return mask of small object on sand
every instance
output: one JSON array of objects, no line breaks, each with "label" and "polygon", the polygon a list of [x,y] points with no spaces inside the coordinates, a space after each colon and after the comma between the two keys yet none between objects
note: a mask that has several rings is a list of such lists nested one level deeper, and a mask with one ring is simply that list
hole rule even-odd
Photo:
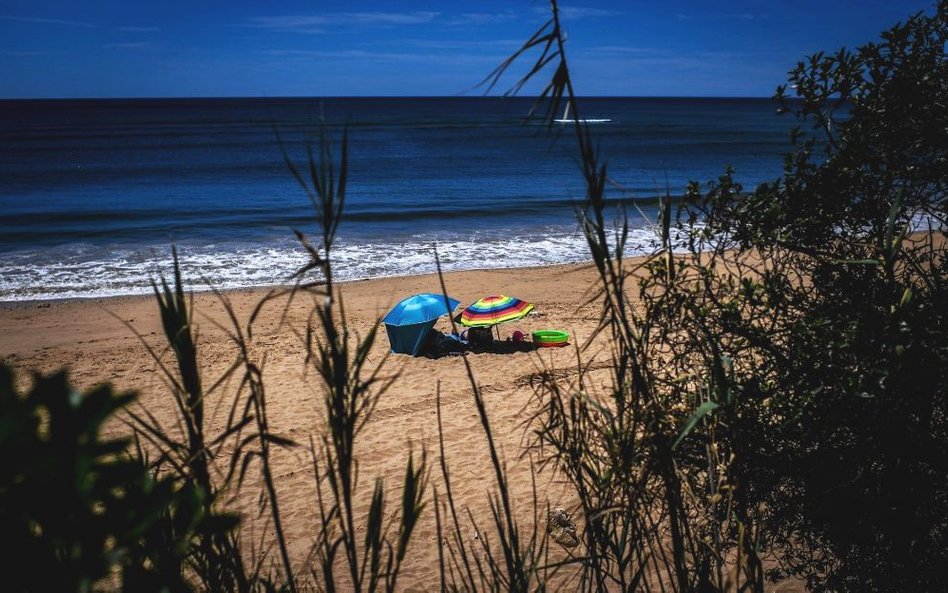
[{"label": "small object on sand", "polygon": [[490,327],[471,327],[467,332],[467,338],[471,346],[480,347],[490,346],[493,341],[493,338]]},{"label": "small object on sand", "polygon": [[512,334],[511,339],[516,342],[520,342],[524,340],[524,336],[523,332],[519,330],[515,330]]},{"label": "small object on sand", "polygon": [[548,513],[547,522],[547,530],[553,540],[567,548],[571,548],[576,547],[579,543],[576,533],[576,527],[567,511],[561,507],[552,508]]},{"label": "small object on sand", "polygon": [[562,347],[568,345],[569,341],[569,335],[567,332],[554,330],[541,330],[532,333],[533,342],[539,347]]}]

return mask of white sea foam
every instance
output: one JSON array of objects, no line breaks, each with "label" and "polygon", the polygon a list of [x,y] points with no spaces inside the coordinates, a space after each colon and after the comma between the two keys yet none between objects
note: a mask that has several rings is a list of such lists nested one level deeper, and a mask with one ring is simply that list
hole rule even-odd
[{"label": "white sea foam", "polygon": [[[419,235],[397,242],[375,241],[341,241],[332,253],[336,279],[349,280],[430,273],[436,271],[433,248],[436,244],[444,271],[528,267],[589,261],[589,251],[584,237],[574,230],[548,228],[543,232],[458,236]],[[79,298],[141,294],[151,292],[151,281],[172,269],[171,249],[167,247],[109,248],[73,244],[43,253],[27,252],[5,254],[0,262],[0,300],[9,301]],[[179,256],[183,275],[193,290],[248,288],[288,283],[293,272],[307,262],[307,256],[300,246],[288,239],[262,244],[179,245]],[[625,248],[628,255],[653,253],[659,246],[659,239],[651,228],[632,229]]]}]

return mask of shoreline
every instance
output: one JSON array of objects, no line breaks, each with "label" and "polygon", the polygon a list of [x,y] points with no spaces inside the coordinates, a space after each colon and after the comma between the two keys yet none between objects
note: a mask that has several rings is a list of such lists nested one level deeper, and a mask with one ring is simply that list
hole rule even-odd
[{"label": "shoreline", "polygon": [[[132,300],[151,300],[155,298],[153,292],[123,294],[37,298],[18,300],[0,300],[0,311],[24,309],[58,307],[66,304],[120,302]],[[592,259],[586,261],[537,265],[489,268],[474,268],[459,270],[443,271],[444,276],[469,273],[505,271],[514,272],[534,272],[539,270],[580,268],[592,264]],[[340,280],[335,281],[336,286],[341,288],[349,285],[368,282],[403,280],[437,276],[437,272],[422,272],[417,274],[402,274]],[[244,294],[248,295],[257,294],[262,295],[273,289],[290,288],[293,284],[268,284],[259,286],[224,288],[217,288],[217,292],[225,295]],[[195,295],[213,295],[215,288],[190,284],[185,277],[185,291]],[[647,257],[647,255],[637,255],[627,259],[637,259]]]},{"label": "shoreline", "polygon": [[[16,367],[48,371],[53,369],[52,362],[71,366],[85,354],[75,349],[81,344],[98,343],[103,340],[124,340],[134,334],[124,323],[132,324],[136,331],[161,345],[161,328],[154,294],[133,294],[116,296],[0,301],[0,358]],[[511,268],[492,268],[443,272],[450,297],[460,300],[462,307],[490,294],[505,294],[533,302],[537,305],[537,317],[546,317],[544,310],[568,300],[572,309],[580,305],[589,286],[598,277],[591,262]],[[408,275],[340,281],[336,283],[348,310],[352,306],[358,313],[358,324],[369,324],[381,319],[390,308],[403,298],[416,293],[441,291],[436,272]],[[224,333],[213,323],[229,323],[215,294],[210,290],[193,290],[185,277],[185,290],[193,300],[197,323],[217,339]],[[242,322],[260,299],[277,286],[224,289],[218,290],[232,305]],[[301,291],[294,302],[294,309],[310,302],[310,295]],[[61,356],[43,356],[61,350]],[[388,343],[383,334],[378,341]]]}]

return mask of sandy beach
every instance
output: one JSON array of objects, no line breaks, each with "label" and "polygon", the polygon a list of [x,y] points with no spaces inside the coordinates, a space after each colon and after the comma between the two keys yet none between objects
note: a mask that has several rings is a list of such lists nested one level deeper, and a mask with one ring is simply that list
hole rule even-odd
[{"label": "sandy beach", "polygon": [[[0,358],[20,371],[20,380],[28,382],[28,371],[49,372],[66,365],[74,382],[83,389],[108,380],[118,388],[139,391],[139,402],[160,420],[171,424],[174,407],[153,361],[131,328],[159,351],[164,345],[153,297],[119,297],[51,302],[7,303],[0,305]],[[426,448],[432,469],[430,487],[443,493],[437,462],[436,389],[440,383],[447,457],[459,508],[467,508],[485,527],[491,521],[486,497],[493,483],[486,443],[460,357],[452,356],[435,359],[394,354],[385,361],[385,372],[402,375],[381,400],[374,415],[357,442],[361,496],[366,506],[375,478],[384,478],[387,498],[393,506],[398,499],[408,451]],[[272,301],[257,321],[254,347],[266,354],[265,374],[271,429],[307,446],[279,451],[275,456],[276,483],[295,570],[303,569],[316,531],[315,492],[308,446],[310,436],[317,438],[323,429],[324,408],[319,384],[304,363],[306,349],[301,339],[313,301],[306,295],[297,297],[280,325],[286,301]],[[529,435],[528,419],[534,393],[531,382],[542,368],[555,368],[567,381],[577,367],[577,349],[572,347],[503,354],[466,354],[484,394],[496,440],[506,462],[519,521],[524,529],[533,528],[533,492],[528,464],[523,460]],[[595,328],[599,303],[585,304],[596,286],[596,271],[587,264],[550,267],[457,272],[444,275],[449,294],[466,305],[483,296],[502,293],[534,302],[536,311],[522,320],[500,326],[502,338],[519,329],[527,334],[538,329],[569,330],[573,344],[583,343]],[[437,276],[427,275],[347,282],[340,287],[351,327],[363,334],[400,299],[412,294],[438,290]],[[204,292],[193,294],[205,384],[217,379],[234,359],[234,346],[220,326],[228,325],[222,304],[214,294]],[[414,537],[399,584],[407,591],[437,587],[437,540],[432,506],[428,505]],[[539,505],[571,506],[549,470],[537,476]],[[264,526],[256,517],[257,479],[245,485],[240,500],[247,536]],[[227,292],[239,319],[244,323],[265,290]],[[219,431],[226,406],[215,405],[232,399],[236,385],[226,385],[212,396],[210,426]],[[582,355],[607,379],[602,345],[595,345]],[[371,351],[370,362],[374,366],[385,360],[389,347],[383,331]],[[447,319],[442,317],[435,329],[450,331]],[[472,544],[480,536],[467,526]],[[565,551],[554,544],[551,553],[565,555]],[[127,430],[117,423],[114,431]]]}]

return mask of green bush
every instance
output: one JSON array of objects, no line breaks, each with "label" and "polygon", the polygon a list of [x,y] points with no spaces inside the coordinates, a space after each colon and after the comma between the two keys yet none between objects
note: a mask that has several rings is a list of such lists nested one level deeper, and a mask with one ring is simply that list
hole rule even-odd
[{"label": "green bush", "polygon": [[734,380],[739,393],[733,416],[744,453],[738,464],[749,502],[766,504],[765,530],[784,562],[778,574],[806,576],[811,587],[844,590],[933,590],[939,588],[938,569],[948,561],[948,440],[948,262],[944,240],[948,186],[948,3],[941,2],[932,16],[917,15],[883,33],[880,42],[830,55],[818,54],[799,64],[789,76],[797,97],[788,100],[785,86],[777,90],[785,112],[794,113],[807,128],[795,131],[783,178],[743,196],[727,174],[703,196],[693,190],[693,214],[705,221],[711,234],[740,246],[739,253],[758,255],[761,263],[725,274],[706,310],[719,339],[741,349],[745,364]]},{"label": "green bush", "polygon": [[203,514],[202,492],[195,486],[152,475],[129,439],[105,439],[101,435],[104,424],[135,397],[131,394],[117,395],[106,385],[82,394],[71,388],[63,371],[49,376],[34,375],[33,386],[26,394],[18,393],[12,371],[0,364],[0,450],[4,451],[0,468],[0,531],[6,539],[2,561],[6,591],[83,591],[104,586],[143,590],[186,590],[187,559],[194,539],[208,533],[228,531],[235,523],[235,518]]},{"label": "green bush", "polygon": [[[580,123],[554,1],[553,16],[516,55],[535,47],[542,53],[526,79],[552,61],[555,72],[532,113],[541,113],[551,128],[560,103],[568,100],[588,194],[578,215],[600,278],[601,328],[613,341],[612,383],[598,390],[583,378],[567,386],[550,374],[538,390],[535,443],[573,487],[585,519],[581,588],[592,591],[610,585],[679,590],[764,589],[764,561],[770,578],[801,577],[818,590],[939,590],[938,568],[948,562],[948,405],[948,258],[944,236],[948,191],[948,2],[941,1],[932,15],[919,14],[883,33],[880,42],[802,61],[777,93],[782,111],[799,117],[782,177],[747,193],[730,170],[704,188],[695,183],[674,218],[670,199],[663,199],[657,223],[663,248],[635,270],[623,265],[622,243],[629,226],[622,216],[613,249],[605,220],[607,174],[589,130]],[[670,240],[673,224],[690,253],[674,253]],[[509,67],[510,60],[491,75],[494,82]]]}]

